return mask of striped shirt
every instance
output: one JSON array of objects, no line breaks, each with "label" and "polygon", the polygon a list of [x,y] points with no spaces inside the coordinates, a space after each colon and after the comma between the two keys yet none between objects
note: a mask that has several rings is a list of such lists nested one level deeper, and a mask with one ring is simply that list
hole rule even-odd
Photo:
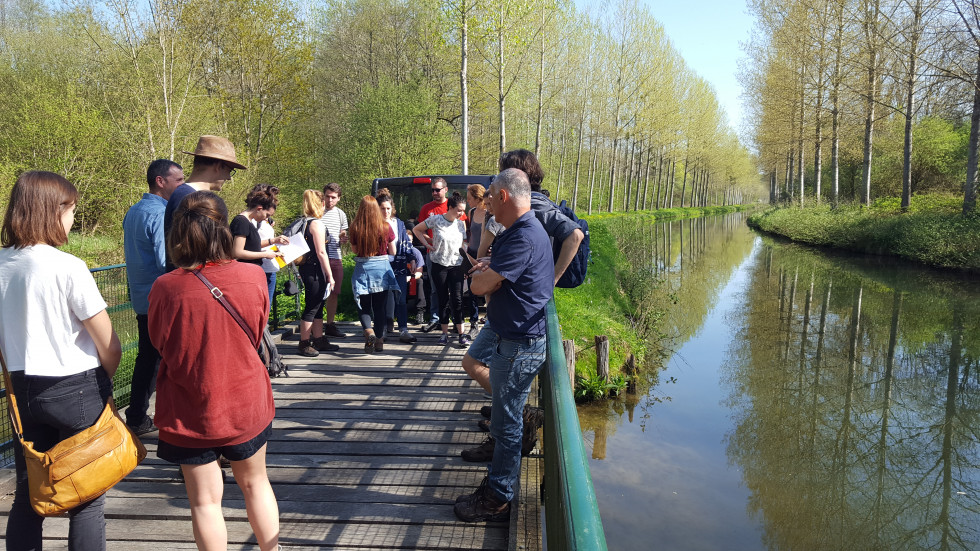
[{"label": "striped shirt", "polygon": [[348,229],[348,220],[346,215],[340,208],[336,207],[325,212],[320,219],[327,231],[327,236],[326,245],[328,258],[333,259],[341,259],[341,255],[339,239],[341,231]]}]

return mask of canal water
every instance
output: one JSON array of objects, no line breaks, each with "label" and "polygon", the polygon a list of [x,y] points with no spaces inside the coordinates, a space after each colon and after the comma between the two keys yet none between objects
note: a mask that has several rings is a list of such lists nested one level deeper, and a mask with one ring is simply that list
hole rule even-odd
[{"label": "canal water", "polygon": [[650,373],[638,393],[578,409],[609,550],[737,550],[741,549],[854,550],[980,549],[980,286],[975,277],[927,269],[885,259],[838,254],[779,241],[746,228],[744,213],[665,223],[618,220],[614,233],[624,237],[620,245],[652,282],[677,298],[666,320],[671,352],[661,370]]}]

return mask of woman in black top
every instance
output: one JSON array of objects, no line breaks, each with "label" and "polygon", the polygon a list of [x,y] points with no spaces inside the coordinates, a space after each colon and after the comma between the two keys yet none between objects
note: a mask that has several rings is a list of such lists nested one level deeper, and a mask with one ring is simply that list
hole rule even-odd
[{"label": "woman in black top", "polygon": [[[279,191],[277,187],[264,184],[257,184],[249,193],[246,198],[247,209],[238,215],[231,221],[230,226],[233,237],[233,257],[240,261],[261,265],[263,258],[274,258],[282,254],[262,249],[272,244],[287,244],[289,239],[284,236],[280,236],[269,239],[260,239],[257,228],[258,224],[272,216],[277,208]],[[271,278],[271,274],[266,274],[267,279]]]},{"label": "woman in black top", "polygon": [[324,208],[322,192],[307,189],[303,193],[303,215],[306,219],[303,235],[311,251],[305,255],[305,259],[299,266],[299,273],[304,285],[304,294],[305,302],[299,325],[300,339],[298,350],[299,355],[310,357],[317,357],[320,351],[338,351],[340,346],[332,344],[324,334],[323,309],[326,297],[329,293],[328,286],[333,287],[338,283],[334,281],[325,247],[326,231],[320,220]]}]

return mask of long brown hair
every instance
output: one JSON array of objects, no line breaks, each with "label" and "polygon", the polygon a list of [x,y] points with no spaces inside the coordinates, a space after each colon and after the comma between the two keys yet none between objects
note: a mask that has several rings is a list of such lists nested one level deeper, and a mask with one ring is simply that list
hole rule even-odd
[{"label": "long brown hair", "polygon": [[167,248],[174,265],[184,268],[192,268],[208,262],[223,262],[231,260],[233,239],[228,223],[227,208],[223,200],[211,191],[198,191],[188,195],[174,212],[172,229],[167,240]]},{"label": "long brown hair", "polygon": [[351,245],[356,255],[362,257],[375,256],[387,236],[390,227],[384,219],[376,198],[366,194],[361,200],[358,210],[350,227],[349,232]]},{"label": "long brown hair", "polygon": [[28,171],[19,176],[12,190],[0,232],[0,243],[4,247],[12,247],[20,248],[40,244],[58,247],[66,243],[68,238],[60,217],[77,202],[78,194],[77,189],[67,179],[53,172],[41,171]]}]

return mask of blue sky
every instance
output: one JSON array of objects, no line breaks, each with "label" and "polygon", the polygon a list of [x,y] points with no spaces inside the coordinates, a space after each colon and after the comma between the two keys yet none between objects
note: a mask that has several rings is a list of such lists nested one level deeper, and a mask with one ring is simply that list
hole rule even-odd
[{"label": "blue sky", "polygon": [[[753,21],[747,13],[745,0],[639,0],[662,25],[674,46],[690,67],[714,87],[719,103],[727,114],[732,127],[741,134],[742,119],[741,96],[742,89],[736,78],[736,71],[745,56],[739,44],[748,40]],[[580,10],[588,10],[589,6],[601,6],[604,0],[574,0]]]},{"label": "blue sky", "polygon": [[736,77],[736,72],[745,55],[739,44],[748,40],[753,21],[748,14],[744,0],[641,0],[648,8],[653,16],[662,24],[675,47],[691,68],[714,86],[719,102],[728,115],[732,127],[738,132],[743,122],[741,116],[741,98],[742,88]]}]

